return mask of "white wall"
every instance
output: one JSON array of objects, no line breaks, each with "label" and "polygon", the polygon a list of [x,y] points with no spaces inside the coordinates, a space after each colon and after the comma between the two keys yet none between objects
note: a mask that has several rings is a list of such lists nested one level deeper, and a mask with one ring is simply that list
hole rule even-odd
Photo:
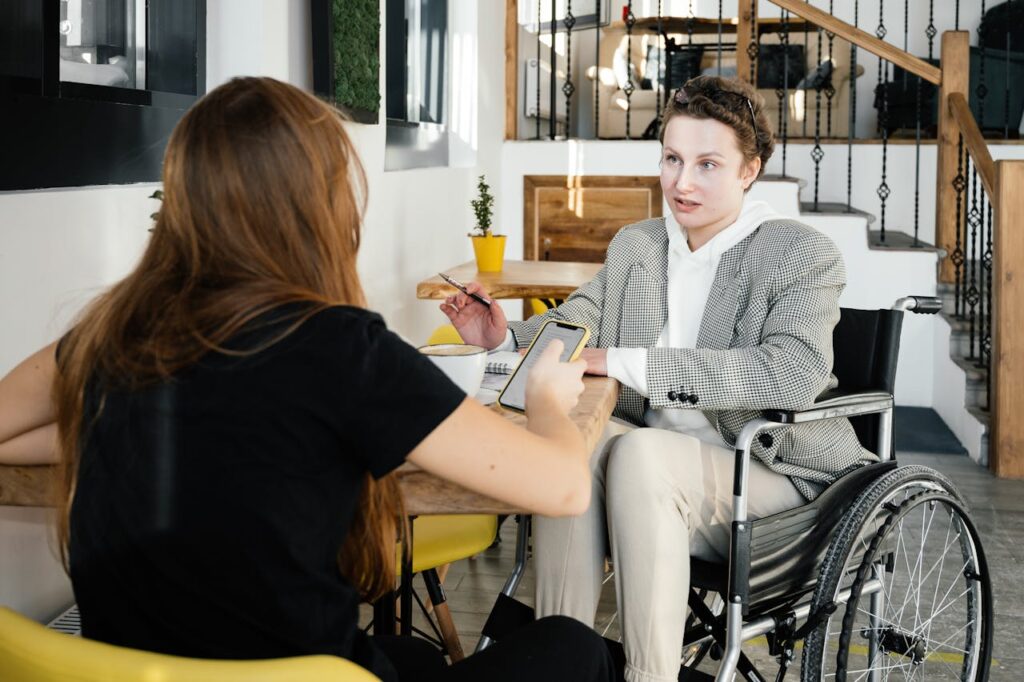
[{"label": "white wall", "polygon": [[[23,358],[60,335],[85,301],[124,275],[137,258],[148,236],[149,214],[157,209],[157,202],[147,198],[156,185],[138,185],[126,187],[97,188],[0,194],[0,376],[9,370]],[[70,585],[57,561],[47,522],[47,510],[0,507],[0,602],[43,621],[55,615],[71,601]]]},{"label": "white wall", "polygon": [[[415,301],[415,283],[444,268],[473,258],[467,234],[473,217],[468,202],[474,196],[477,175],[485,172],[495,188],[499,186],[504,104],[503,49],[501,42],[504,7],[500,0],[477,3],[454,3],[450,34],[453,57],[453,162],[461,167],[384,173],[384,125],[348,127],[366,167],[370,196],[359,268],[371,306],[382,313],[390,326],[416,344],[423,341],[431,329],[445,321],[434,303]],[[0,376],[10,370],[19,360],[59,335],[88,297],[126,274],[142,251],[156,202],[148,199],[156,184],[0,194]],[[207,5],[207,82],[210,89],[236,75],[268,75],[310,89],[312,80],[308,3],[283,0],[220,0]],[[70,587],[51,550],[45,510],[0,507],[0,601],[39,620],[46,620],[72,601]],[[494,37],[479,49],[478,26]],[[381,93],[383,89],[384,43],[381,39]]]}]

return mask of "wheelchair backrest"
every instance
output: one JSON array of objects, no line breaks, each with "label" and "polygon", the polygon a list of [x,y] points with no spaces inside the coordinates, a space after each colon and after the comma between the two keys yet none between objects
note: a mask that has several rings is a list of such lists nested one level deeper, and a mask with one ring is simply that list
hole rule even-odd
[{"label": "wheelchair backrest", "polygon": [[[893,393],[898,359],[901,328],[904,312],[896,310],[868,310],[841,308],[841,317],[833,332],[834,360],[833,371],[842,390],[875,390]],[[878,425],[879,415],[866,415],[850,419],[863,447],[873,452],[878,452]]]}]

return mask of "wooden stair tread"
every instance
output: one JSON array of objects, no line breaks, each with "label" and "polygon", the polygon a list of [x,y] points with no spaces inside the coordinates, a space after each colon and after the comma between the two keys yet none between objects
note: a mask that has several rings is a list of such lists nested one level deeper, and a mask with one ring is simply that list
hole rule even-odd
[{"label": "wooden stair tread", "polygon": [[881,230],[868,230],[868,236],[869,249],[891,251],[929,252],[941,252],[945,254],[945,250],[919,239],[915,242],[913,235],[898,230],[890,229],[885,230],[885,242],[881,241]]}]

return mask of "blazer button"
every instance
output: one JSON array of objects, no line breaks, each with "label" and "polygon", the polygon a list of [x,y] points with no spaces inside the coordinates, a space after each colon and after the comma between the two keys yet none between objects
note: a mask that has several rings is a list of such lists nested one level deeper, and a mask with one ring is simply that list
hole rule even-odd
[{"label": "blazer button", "polygon": [[688,398],[690,403],[695,405],[698,401],[698,396],[695,394],[691,394]]},{"label": "blazer button", "polygon": [[765,448],[771,448],[773,445],[773,437],[767,433],[763,433],[758,436],[758,440],[761,445]]},{"label": "blazer button", "polygon": [[668,391],[667,396],[668,400],[673,401],[677,400],[677,393],[674,391]]}]

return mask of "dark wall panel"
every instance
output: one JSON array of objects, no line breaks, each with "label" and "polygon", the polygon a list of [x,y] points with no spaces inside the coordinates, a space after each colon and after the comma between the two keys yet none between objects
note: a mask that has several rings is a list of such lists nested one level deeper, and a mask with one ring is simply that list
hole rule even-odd
[{"label": "dark wall panel", "polygon": [[6,151],[0,156],[0,190],[14,190],[156,181],[160,179],[163,153],[171,131],[183,113],[180,109],[85,100],[14,95],[0,97],[0,147]]}]

